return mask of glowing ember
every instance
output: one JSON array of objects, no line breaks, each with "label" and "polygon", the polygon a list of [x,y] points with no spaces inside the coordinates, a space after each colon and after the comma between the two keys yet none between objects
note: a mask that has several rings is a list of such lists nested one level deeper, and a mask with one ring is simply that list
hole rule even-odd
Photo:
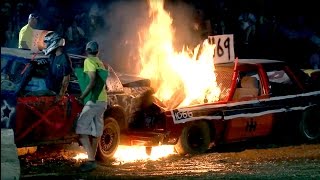
[{"label": "glowing ember", "polygon": [[151,154],[149,156],[146,152],[146,148],[143,146],[124,146],[120,145],[114,156],[117,162],[125,163],[132,162],[150,160],[157,160],[163,157],[166,157],[173,154],[176,154],[174,150],[174,146],[168,145],[153,147],[152,148]]},{"label": "glowing ember", "polygon": [[172,108],[202,103],[207,103],[219,100],[220,90],[216,82],[216,79],[214,71],[215,69],[213,59],[214,49],[215,45],[208,43],[208,40],[205,40],[202,45],[198,45],[193,52],[188,52],[184,50],[178,53],[173,49],[173,36],[172,19],[167,12],[163,9],[164,4],[163,0],[156,0],[158,1],[149,0],[150,11],[150,15],[153,19],[148,31],[145,35],[143,43],[140,49],[140,54],[142,69],[140,75],[151,80],[151,85],[156,91],[155,96],[165,104],[169,109]]},{"label": "glowing ember", "polygon": [[80,153],[78,154],[74,157],[72,158],[78,160],[83,159],[87,159],[88,157],[89,156],[85,153]]}]

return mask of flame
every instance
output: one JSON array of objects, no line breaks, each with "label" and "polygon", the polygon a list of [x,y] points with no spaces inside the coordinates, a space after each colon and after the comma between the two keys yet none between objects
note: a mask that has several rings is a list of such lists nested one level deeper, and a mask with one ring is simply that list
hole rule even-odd
[{"label": "flame", "polygon": [[88,155],[85,153],[79,153],[74,157],[72,158],[76,160],[78,160],[76,161],[83,159],[88,159]]},{"label": "flame", "polygon": [[190,105],[193,104],[208,103],[216,101],[219,99],[220,89],[217,84],[214,71],[215,69],[213,59],[215,45],[209,43],[208,39],[204,40],[204,42],[196,47],[192,52],[185,48],[180,52],[175,52],[173,45],[173,36],[172,19],[168,13],[163,8],[164,4],[164,0],[148,0],[150,8],[149,14],[153,19],[150,25],[147,33],[144,34],[145,38],[139,50],[142,68],[140,75],[151,80],[151,86],[155,91],[155,96],[166,105],[167,108],[172,108]]},{"label": "flame", "polygon": [[[147,154],[145,146],[129,146],[119,145],[117,150],[113,157],[114,157],[115,161],[113,164],[123,164],[131,162],[142,161],[152,160],[153,161],[158,160],[161,158],[166,157],[170,155],[176,154],[175,150],[173,145],[165,145],[152,147],[151,154],[149,155]],[[87,153],[81,153],[83,152],[76,154],[77,155],[72,158],[78,161],[84,159],[88,159],[88,157]]]},{"label": "flame", "polygon": [[[204,40],[202,44],[199,44],[192,52],[187,48],[183,49],[182,52],[175,52],[173,45],[173,36],[172,19],[167,12],[163,9],[164,4],[164,0],[149,0],[150,12],[150,16],[154,18],[150,25],[147,33],[139,34],[139,39],[143,39],[143,43],[139,50],[142,68],[140,75],[145,78],[150,79],[152,88],[154,88],[156,97],[168,108],[172,108],[196,104],[213,102],[218,100],[221,91],[216,82],[215,69],[213,58],[215,45],[209,43],[208,39]],[[144,146],[126,146],[120,145],[117,150],[114,156],[116,163],[124,163],[149,160],[157,160],[175,153],[174,146],[161,146],[153,147],[150,155],[147,154]]]},{"label": "flame", "polygon": [[144,146],[128,146],[120,145],[117,150],[114,156],[115,159],[117,163],[124,163],[140,161],[152,160],[154,161],[164,157],[166,157],[173,154],[176,154],[174,150],[174,146],[172,145],[164,145],[160,146],[152,147],[151,153],[149,156],[146,152],[146,147]]}]

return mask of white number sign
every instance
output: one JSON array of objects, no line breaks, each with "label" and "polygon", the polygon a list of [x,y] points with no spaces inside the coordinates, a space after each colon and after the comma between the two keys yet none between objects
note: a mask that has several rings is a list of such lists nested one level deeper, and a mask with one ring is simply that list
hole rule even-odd
[{"label": "white number sign", "polygon": [[235,58],[234,51],[234,45],[233,34],[227,34],[223,35],[209,36],[208,39],[210,44],[214,44],[216,45],[213,59],[215,64],[224,63],[233,62]]}]

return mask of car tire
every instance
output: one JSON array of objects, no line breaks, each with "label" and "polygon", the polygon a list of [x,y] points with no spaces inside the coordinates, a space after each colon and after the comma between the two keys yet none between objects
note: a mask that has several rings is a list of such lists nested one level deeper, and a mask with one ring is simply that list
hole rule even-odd
[{"label": "car tire", "polygon": [[117,122],[114,118],[108,117],[107,117],[104,122],[105,123],[104,126],[103,134],[100,139],[98,144],[97,151],[97,159],[103,161],[107,161],[112,159],[119,145],[120,141],[120,130],[119,126]]},{"label": "car tire", "polygon": [[318,140],[320,137],[320,121],[319,117],[320,111],[320,106],[314,106],[307,108],[302,114],[302,116],[301,120],[299,124],[299,130],[300,136],[302,141],[311,141]]},{"label": "car tire", "polygon": [[194,122],[184,127],[176,145],[175,146],[175,150],[176,150],[178,154],[182,155],[189,154],[200,154],[205,152],[208,150],[210,142],[210,131],[209,127],[207,123],[203,121],[197,121],[199,122]]}]

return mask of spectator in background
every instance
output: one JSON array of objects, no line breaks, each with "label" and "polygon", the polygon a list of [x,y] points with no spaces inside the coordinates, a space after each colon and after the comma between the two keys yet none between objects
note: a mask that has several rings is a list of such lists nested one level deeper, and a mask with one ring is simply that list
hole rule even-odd
[{"label": "spectator in background", "polygon": [[15,28],[19,30],[25,25],[25,21],[23,19],[25,18],[21,18],[25,16],[22,10],[25,9],[22,7],[24,7],[23,3],[18,3],[15,8],[15,11],[14,11],[12,16],[13,20],[13,24]]},{"label": "spectator in background", "polygon": [[239,20],[241,29],[244,33],[244,37],[243,42],[244,44],[248,44],[250,39],[251,38],[255,35],[256,25],[256,19],[255,15],[249,12],[245,12],[241,14],[240,15],[238,19]]},{"label": "spectator in background", "polygon": [[83,30],[85,35],[90,37],[90,35],[91,35],[89,30],[90,28],[89,15],[88,17],[87,13],[83,13],[78,17],[80,18],[78,22],[79,22],[78,26]]},{"label": "spectator in background", "polygon": [[28,23],[21,29],[19,33],[19,37],[18,48],[20,48],[31,49],[32,45],[32,44],[33,29],[36,29],[38,21],[38,15],[34,13],[31,13],[28,18]]},{"label": "spectator in background", "polygon": [[55,31],[57,34],[60,34],[58,35],[62,37],[65,38],[64,25],[63,21],[62,23],[61,21],[56,28]]},{"label": "spectator in background", "polygon": [[233,28],[231,24],[231,23],[233,20],[233,14],[231,14],[230,10],[226,5],[224,1],[225,0],[219,0],[215,7],[214,6],[214,11],[212,16],[213,34],[213,35],[220,34],[218,35],[227,34],[233,34],[232,29]]},{"label": "spectator in background", "polygon": [[82,28],[79,27],[77,21],[75,20],[73,20],[72,24],[69,28],[68,26],[67,33],[67,40],[72,43],[75,43],[85,38],[85,34]]},{"label": "spectator in background", "polygon": [[75,18],[72,23],[72,24],[67,30],[66,35],[68,43],[68,52],[71,53],[77,54],[81,54],[83,53],[82,51],[84,46],[86,42],[85,34],[82,28],[79,27],[77,22],[76,18]]},{"label": "spectator in background", "polygon": [[5,47],[13,48],[17,48],[18,40],[17,33],[14,28],[12,22],[8,22],[8,28],[6,32],[5,33],[6,40],[5,43]]},{"label": "spectator in background", "polygon": [[6,21],[7,22],[11,21],[12,15],[11,4],[8,2],[4,2],[6,3],[1,3],[1,7],[0,11],[1,15],[1,19],[2,23],[5,23],[3,24],[1,24],[0,28],[1,34],[1,38],[0,39],[1,43],[1,47],[2,45],[3,47],[6,42],[6,32],[8,28],[6,23],[5,25]]},{"label": "spectator in background", "polygon": [[278,54],[278,50],[277,46],[279,46],[280,45],[276,42],[277,36],[278,22],[276,17],[274,16],[268,16],[260,15],[258,22],[257,20],[256,35],[256,51],[257,49],[256,55],[262,57],[260,58],[274,59],[278,59],[277,54]]},{"label": "spectator in background", "polygon": [[320,69],[320,46],[318,46],[316,50],[313,54],[311,54],[309,61],[310,64],[312,69]]},{"label": "spectator in background", "polygon": [[246,10],[245,10],[238,16],[237,23],[238,21],[238,26],[235,31],[235,52],[239,58],[255,58],[255,47],[254,43],[256,30],[256,18],[254,14],[250,13],[250,11]]}]

